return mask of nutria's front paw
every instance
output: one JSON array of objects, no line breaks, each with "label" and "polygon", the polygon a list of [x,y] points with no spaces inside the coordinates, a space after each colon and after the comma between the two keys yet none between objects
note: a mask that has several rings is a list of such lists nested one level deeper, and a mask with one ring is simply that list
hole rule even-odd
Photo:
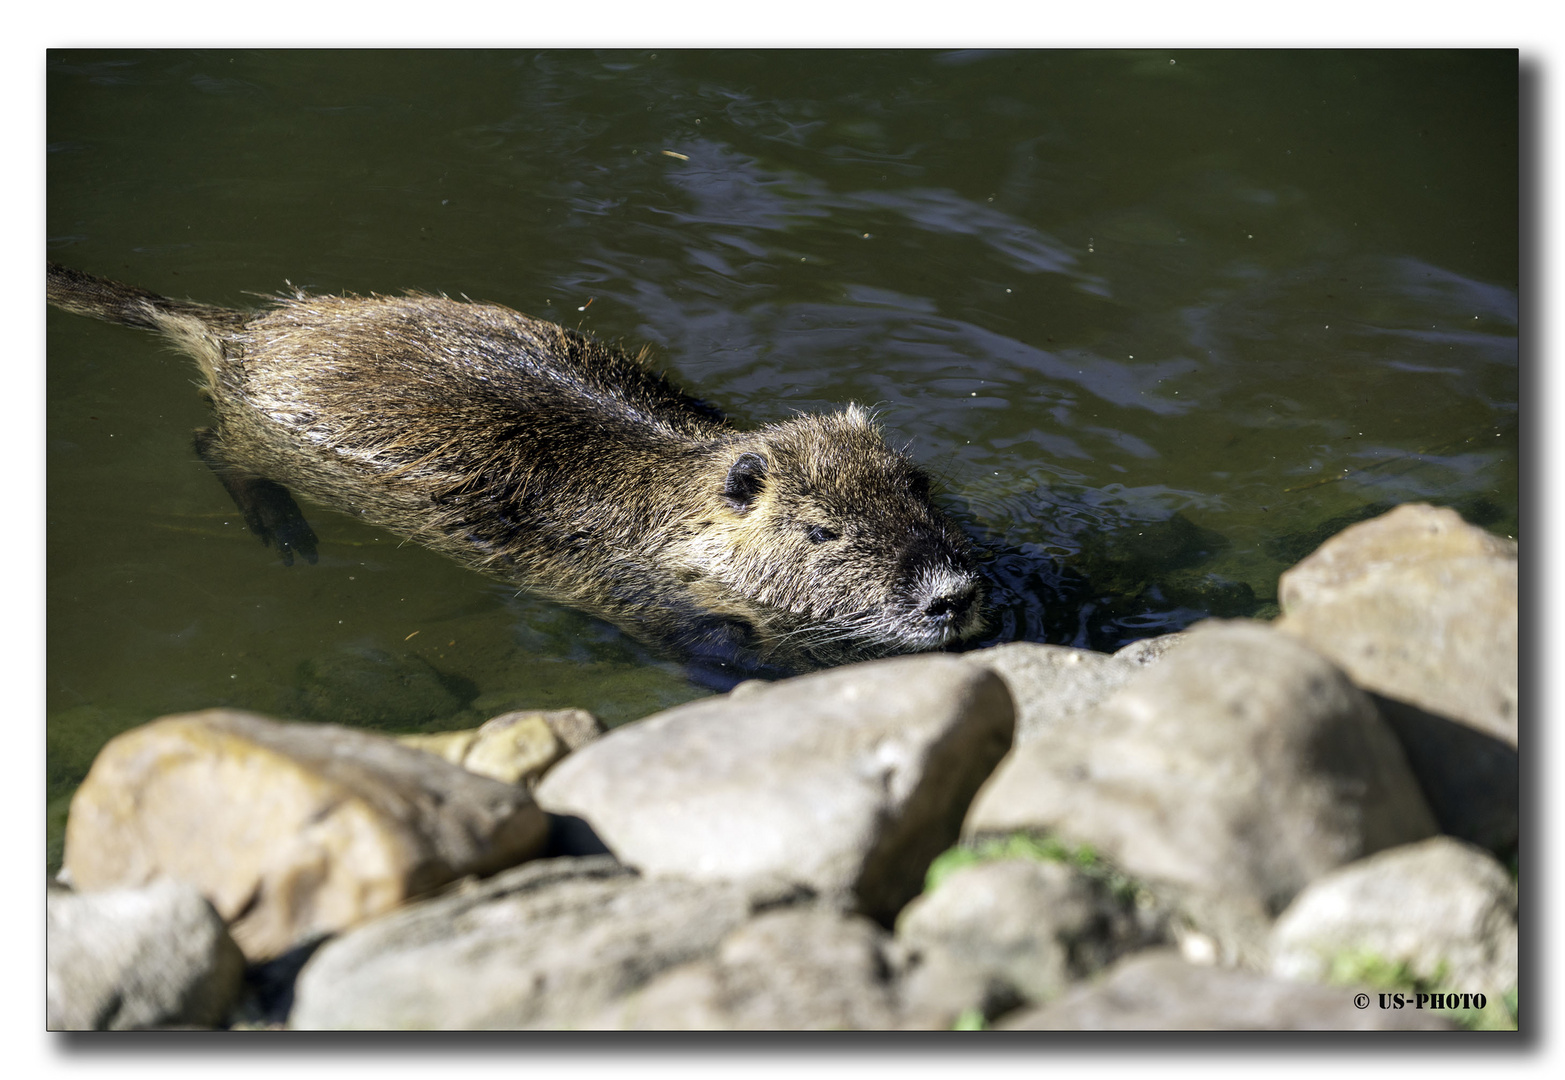
[{"label": "nutria's front paw", "polygon": [[317,539],[296,503],[286,489],[273,481],[256,478],[235,486],[234,499],[243,512],[247,526],[264,544],[276,546],[284,564],[291,567],[296,550],[310,564],[317,563]]},{"label": "nutria's front paw", "polygon": [[275,544],[286,566],[293,565],[293,553],[297,550],[311,565],[317,562],[317,539],[298,506],[284,486],[228,462],[222,437],[214,429],[198,429],[193,434],[194,449],[222,484],[244,517],[247,526],[267,547]]}]

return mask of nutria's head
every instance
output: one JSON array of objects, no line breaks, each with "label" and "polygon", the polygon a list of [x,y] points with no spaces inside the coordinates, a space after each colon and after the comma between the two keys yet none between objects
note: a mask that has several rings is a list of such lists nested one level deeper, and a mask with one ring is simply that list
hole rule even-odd
[{"label": "nutria's head", "polygon": [[975,635],[981,627],[983,591],[966,537],[929,499],[929,478],[904,455],[891,449],[865,410],[852,406],[839,414],[805,416],[723,439],[720,458],[713,462],[705,521],[687,548],[704,579],[691,585],[723,594],[708,597],[714,608],[727,607],[754,627],[763,656],[783,666],[823,666],[889,655],[938,649]]}]

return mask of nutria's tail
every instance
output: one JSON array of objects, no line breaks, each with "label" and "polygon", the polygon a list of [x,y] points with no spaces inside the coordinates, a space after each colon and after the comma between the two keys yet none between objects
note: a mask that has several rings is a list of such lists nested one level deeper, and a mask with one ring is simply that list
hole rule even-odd
[{"label": "nutria's tail", "polygon": [[170,333],[173,329],[170,324],[194,320],[214,330],[235,328],[244,318],[240,312],[188,301],[173,300],[142,289],[49,262],[47,277],[47,299],[50,304],[70,312],[115,323]]},{"label": "nutria's tail", "polygon": [[[247,316],[244,312],[187,301],[173,300],[148,291],[49,262],[47,268],[47,302],[64,310],[118,324],[154,330],[194,357],[214,398],[220,381],[219,370],[226,365],[234,342],[227,336],[243,329]],[[312,563],[316,562],[317,539],[287,489],[229,459],[220,429],[201,429],[195,433],[195,450],[221,481],[243,513],[250,529],[266,544],[276,544],[285,564],[292,565],[295,550]]]}]

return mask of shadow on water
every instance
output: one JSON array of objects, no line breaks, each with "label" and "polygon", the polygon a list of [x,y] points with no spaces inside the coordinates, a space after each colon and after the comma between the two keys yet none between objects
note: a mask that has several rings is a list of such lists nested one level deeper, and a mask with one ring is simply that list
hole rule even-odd
[{"label": "shadow on water", "polygon": [[[1234,543],[1220,532],[1196,525],[1178,510],[1164,519],[1123,523],[1078,535],[1075,550],[1057,555],[1034,545],[1006,545],[1002,538],[978,535],[982,573],[989,585],[990,631],[969,647],[980,648],[1018,640],[1111,652],[1138,640],[1178,631],[1207,618],[1272,618],[1280,613],[1275,588],[1260,594],[1249,582],[1228,577],[1221,572],[1220,557],[1232,549]],[[1296,564],[1344,529],[1392,510],[1397,502],[1370,502],[1304,530],[1271,535],[1261,542],[1265,552],[1282,570]],[[1488,528],[1508,524],[1508,510],[1482,494],[1433,502],[1455,510],[1471,523]]]},{"label": "shadow on water", "polygon": [[990,586],[991,634],[975,643],[975,648],[1020,640],[1110,652],[1139,639],[1175,632],[1207,617],[1253,617],[1265,614],[1266,605],[1247,582],[1230,580],[1206,568],[1229,543],[1220,533],[1199,527],[1178,512],[1163,520],[1132,523],[1084,536],[1077,551],[1065,556],[1048,553],[1036,545],[1006,546],[991,541],[984,544],[982,571]]}]

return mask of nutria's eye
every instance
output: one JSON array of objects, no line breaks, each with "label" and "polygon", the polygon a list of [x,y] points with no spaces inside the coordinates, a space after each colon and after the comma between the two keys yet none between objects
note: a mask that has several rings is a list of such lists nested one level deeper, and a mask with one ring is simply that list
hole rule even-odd
[{"label": "nutria's eye", "polygon": [[812,543],[820,544],[839,539],[841,534],[839,532],[823,526],[815,525],[806,527],[806,533]]},{"label": "nutria's eye", "polygon": [[909,477],[909,485],[914,496],[920,499],[925,499],[929,497],[931,485],[929,476],[921,470],[914,470]]}]

